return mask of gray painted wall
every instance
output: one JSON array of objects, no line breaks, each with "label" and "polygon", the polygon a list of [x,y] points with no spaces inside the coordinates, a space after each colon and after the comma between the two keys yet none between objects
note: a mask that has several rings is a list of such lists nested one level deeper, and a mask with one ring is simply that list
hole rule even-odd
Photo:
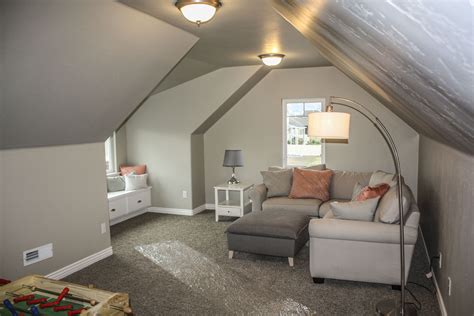
[{"label": "gray painted wall", "polygon": [[[405,179],[415,193],[417,189],[418,157],[418,134],[405,123],[341,72],[334,67],[319,67],[315,68],[279,69],[274,70],[261,81],[212,127],[205,134],[205,165],[206,203],[214,203],[213,186],[226,181],[230,175],[230,169],[222,167],[222,161],[225,149],[243,149],[245,167],[236,169],[241,180],[261,183],[262,179],[259,171],[264,170],[270,165],[282,165],[283,133],[282,99],[309,98],[328,97],[332,95],[351,98],[366,105],[379,116],[393,135],[400,152],[402,169]],[[393,171],[393,163],[388,149],[376,130],[365,118],[351,111],[351,133],[349,144],[326,144],[326,163],[329,168],[348,170],[371,171],[379,169]],[[344,108],[335,108],[339,111],[346,111]]]},{"label": "gray painted wall", "polygon": [[[4,246],[5,238],[5,232],[3,226],[5,225],[4,218],[4,203],[3,182],[4,184],[3,177],[3,151],[0,151],[0,253],[2,254],[6,253],[4,251],[5,244]],[[3,256],[4,255],[0,256],[0,275],[5,275],[3,269]]]},{"label": "gray painted wall", "polygon": [[[110,246],[110,233],[101,234],[100,224],[105,222],[108,227],[108,210],[104,163],[104,145],[101,143],[0,151],[3,158],[3,170],[2,183],[9,183],[2,188],[4,211],[1,230],[6,238],[1,257],[3,261],[2,276],[13,279],[28,274],[48,274]],[[52,242],[55,257],[23,268],[22,257],[23,251]]]},{"label": "gray painted wall", "polygon": [[[127,156],[128,162],[133,164],[142,163],[146,164],[149,172],[149,183],[152,187],[152,205],[158,207],[189,209],[193,209],[191,139],[191,134],[258,70],[262,66],[243,66],[223,68],[152,96],[139,109],[129,120],[126,125],[127,135]],[[182,198],[182,190],[188,191],[188,198]]]},{"label": "gray painted wall", "polygon": [[195,208],[205,204],[205,180],[204,157],[204,134],[198,134],[196,135],[191,135],[191,154],[192,186],[192,208]]},{"label": "gray painted wall", "polygon": [[[474,157],[422,136],[420,140],[418,201],[422,213],[421,220],[422,229],[430,256],[436,256],[441,252],[443,257],[441,270],[436,263],[434,267],[436,276],[449,315],[472,315],[474,308],[474,302],[472,298],[474,290]],[[452,295],[448,297],[448,277],[452,278]]]},{"label": "gray painted wall", "polygon": [[22,0],[0,1],[0,10],[6,15],[2,21],[5,25],[5,76],[10,79],[5,82],[5,117],[0,123],[5,133],[0,141],[0,148],[14,148],[71,144],[105,141],[119,125],[152,90],[158,83],[187,52],[199,38],[136,10],[112,0],[59,1],[55,0],[34,1]]}]

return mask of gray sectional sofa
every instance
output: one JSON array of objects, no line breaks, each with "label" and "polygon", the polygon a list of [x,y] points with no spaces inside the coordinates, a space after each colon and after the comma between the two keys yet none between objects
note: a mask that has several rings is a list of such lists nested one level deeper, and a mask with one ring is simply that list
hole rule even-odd
[{"label": "gray sectional sofa", "polygon": [[[310,270],[315,283],[323,282],[325,278],[361,281],[396,285],[400,285],[399,242],[399,224],[381,223],[378,209],[375,214],[374,221],[364,221],[336,219],[329,205],[334,201],[347,201],[351,200],[355,184],[368,185],[374,173],[367,172],[335,171],[331,181],[329,201],[323,202],[317,199],[293,199],[283,196],[267,198],[267,187],[263,184],[257,185],[251,193],[252,205],[252,213],[234,222],[228,229],[229,250],[232,258],[234,251],[240,251],[279,256],[287,256],[292,266],[293,258],[306,241],[310,239]],[[414,248],[418,235],[418,226],[420,214],[414,198],[409,188],[405,186],[406,191],[410,195],[405,218],[405,234],[406,276],[408,276]]]}]

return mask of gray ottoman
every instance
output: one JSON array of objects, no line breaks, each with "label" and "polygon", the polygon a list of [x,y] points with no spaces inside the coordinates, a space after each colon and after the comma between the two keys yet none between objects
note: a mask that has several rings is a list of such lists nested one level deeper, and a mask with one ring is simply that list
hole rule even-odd
[{"label": "gray ottoman", "polygon": [[229,258],[233,257],[234,251],[238,251],[259,254],[284,257],[288,257],[289,265],[293,267],[294,263],[293,258],[309,239],[308,228],[310,217],[307,215],[286,210],[276,210],[272,211],[267,211],[253,212],[244,216],[233,223],[226,229],[229,253]]}]

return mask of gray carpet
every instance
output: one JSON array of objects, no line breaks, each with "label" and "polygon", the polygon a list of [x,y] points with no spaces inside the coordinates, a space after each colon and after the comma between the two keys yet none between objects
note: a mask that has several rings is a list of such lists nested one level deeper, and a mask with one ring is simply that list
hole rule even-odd
[{"label": "gray carpet", "polygon": [[[307,314],[326,315],[373,315],[376,302],[382,298],[398,298],[399,292],[391,290],[391,286],[346,281],[326,280],[326,284],[314,284],[309,273],[308,247],[304,247],[295,259],[295,267],[290,269],[286,258],[237,253],[232,260],[228,259],[226,240],[224,230],[232,221],[214,222],[214,212],[207,211],[191,217],[148,213],[111,227],[114,255],[66,278],[67,281],[83,284],[93,284],[99,288],[112,291],[129,293],[135,315],[249,315]],[[431,282],[423,277],[428,265],[422,244],[418,242],[409,279],[433,289]],[[435,294],[412,284],[407,285],[422,304],[419,315],[440,315]]]}]

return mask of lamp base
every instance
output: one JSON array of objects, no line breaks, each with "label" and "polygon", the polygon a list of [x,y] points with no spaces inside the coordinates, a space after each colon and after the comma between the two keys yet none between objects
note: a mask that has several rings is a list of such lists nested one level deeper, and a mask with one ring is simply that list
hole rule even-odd
[{"label": "lamp base", "polygon": [[[383,316],[397,316],[402,315],[401,313],[400,302],[399,300],[387,299],[383,299],[385,300],[379,301],[376,305],[376,315]],[[404,316],[416,316],[417,312],[416,307],[412,304],[406,304],[405,302]]]},{"label": "lamp base", "polygon": [[241,182],[235,177],[235,173],[234,175],[233,173],[231,179],[228,180],[228,184],[238,184]]}]

